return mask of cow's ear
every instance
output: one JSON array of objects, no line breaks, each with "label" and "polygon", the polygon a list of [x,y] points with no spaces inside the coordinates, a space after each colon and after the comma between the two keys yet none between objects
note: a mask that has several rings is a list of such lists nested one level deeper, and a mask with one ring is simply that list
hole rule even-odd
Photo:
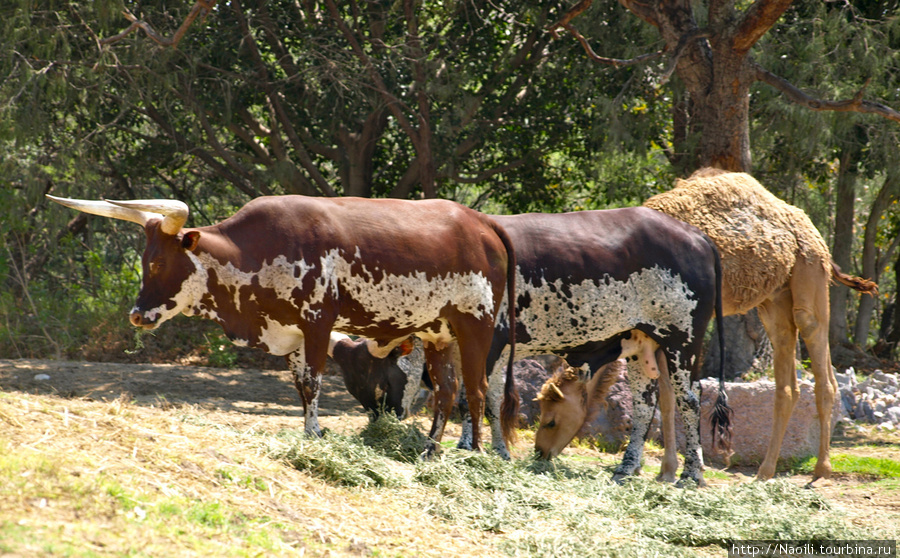
[{"label": "cow's ear", "polygon": [[200,232],[196,231],[191,231],[186,233],[185,233],[182,239],[182,245],[185,250],[190,251],[194,251],[199,243],[200,236]]}]

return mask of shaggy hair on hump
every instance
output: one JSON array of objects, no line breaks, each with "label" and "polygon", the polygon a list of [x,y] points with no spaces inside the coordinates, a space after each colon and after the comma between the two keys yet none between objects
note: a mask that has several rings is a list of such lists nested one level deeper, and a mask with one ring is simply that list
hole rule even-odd
[{"label": "shaggy hair on hump", "polygon": [[707,168],[699,170],[686,180],[678,180],[672,190],[651,197],[643,204],[700,228],[712,239],[720,251],[723,269],[723,299],[731,299],[742,313],[759,304],[764,298],[786,283],[797,260],[820,263],[825,270],[826,276],[830,276],[830,253],[820,234],[806,214],[800,209],[777,198],[750,175]]}]

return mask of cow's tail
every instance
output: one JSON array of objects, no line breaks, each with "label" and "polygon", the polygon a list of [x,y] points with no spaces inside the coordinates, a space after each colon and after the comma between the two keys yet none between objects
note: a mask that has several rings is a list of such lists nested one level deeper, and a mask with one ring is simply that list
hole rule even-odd
[{"label": "cow's tail", "polygon": [[862,293],[875,297],[878,293],[878,285],[873,281],[844,273],[834,261],[831,261],[831,270],[833,279],[842,284]]},{"label": "cow's tail", "polygon": [[509,332],[508,339],[509,353],[500,421],[504,437],[508,444],[513,444],[516,440],[516,429],[518,422],[520,400],[513,373],[513,366],[515,359],[516,321],[516,258],[512,242],[507,233],[499,224],[491,220],[494,230],[503,243],[507,253],[507,293],[508,303],[507,307]]},{"label": "cow's tail", "polygon": [[728,404],[728,399],[725,389],[724,371],[725,367],[725,350],[722,303],[722,269],[719,251],[713,242],[707,237],[707,242],[711,247],[714,254],[715,281],[716,285],[715,302],[715,309],[716,329],[718,333],[719,351],[719,390],[713,411],[710,417],[710,424],[712,432],[712,444],[714,452],[724,456],[727,464],[734,452],[732,448],[732,423],[733,411]]}]

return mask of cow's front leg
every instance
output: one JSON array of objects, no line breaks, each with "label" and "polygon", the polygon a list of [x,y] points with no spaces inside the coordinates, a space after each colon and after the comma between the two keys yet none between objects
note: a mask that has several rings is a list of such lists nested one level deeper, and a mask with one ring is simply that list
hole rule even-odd
[{"label": "cow's front leg", "polygon": [[294,352],[289,353],[286,357],[293,375],[294,382],[304,408],[304,430],[306,434],[318,436],[322,434],[318,419],[318,398],[322,382],[321,377],[326,364],[329,338],[331,327],[318,327],[313,331],[320,332],[325,332],[325,335],[307,333],[299,347]]},{"label": "cow's front leg", "polygon": [[313,373],[312,368],[307,361],[304,349],[301,348],[287,355],[286,358],[293,376],[294,383],[300,397],[304,411],[304,430],[307,435],[321,436],[321,430],[318,420],[318,397],[321,386],[321,375]]},{"label": "cow's front leg", "polygon": [[439,444],[455,401],[458,387],[454,363],[454,352],[458,352],[455,343],[442,347],[438,347],[426,341],[425,348],[426,367],[434,389],[434,417],[433,422],[422,458],[426,459],[432,457],[438,452]]},{"label": "cow's front leg", "polygon": [[614,482],[621,482],[625,477],[640,474],[644,442],[654,415],[657,395],[656,380],[652,380],[644,374],[642,364],[635,358],[627,358],[627,376],[632,395],[632,428],[629,441],[624,454],[622,461],[616,469],[613,476]]}]

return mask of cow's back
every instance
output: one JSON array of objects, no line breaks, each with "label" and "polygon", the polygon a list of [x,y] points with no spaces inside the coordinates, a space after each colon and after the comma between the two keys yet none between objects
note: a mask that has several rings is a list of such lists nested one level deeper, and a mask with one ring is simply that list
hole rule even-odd
[{"label": "cow's back", "polygon": [[[637,207],[631,208],[558,214],[530,214],[496,217],[516,246],[517,270],[518,352],[523,356],[530,353],[557,352],[570,348],[579,348],[588,352],[602,350],[602,341],[614,340],[621,333],[639,327],[659,336],[677,337],[679,343],[696,336],[694,316],[698,314],[709,316],[713,309],[715,247],[698,229],[652,209]],[[496,326],[502,329],[502,320]]]}]

